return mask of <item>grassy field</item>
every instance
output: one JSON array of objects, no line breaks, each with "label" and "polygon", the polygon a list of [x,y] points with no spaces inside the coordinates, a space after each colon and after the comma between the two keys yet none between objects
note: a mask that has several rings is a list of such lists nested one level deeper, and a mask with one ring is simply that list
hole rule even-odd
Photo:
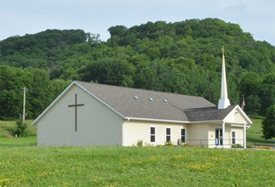
[{"label": "grassy field", "polygon": [[[225,186],[275,186],[275,150],[232,150],[212,149],[181,147],[145,147],[141,148],[135,147],[44,147],[28,146],[36,144],[36,136],[14,138],[10,132],[15,128],[15,122],[6,122],[0,121],[0,187],[5,186],[116,186]],[[255,124],[248,130],[247,134],[248,144],[254,144],[254,141],[263,142],[261,131],[261,119],[254,119]],[[35,133],[37,128],[29,125],[32,121],[28,121],[28,128],[30,132]]]},{"label": "grassy field", "polygon": [[27,130],[28,137],[17,137],[16,139],[13,133],[16,127],[16,122],[14,121],[0,121],[0,145],[36,145],[36,127],[31,125],[32,121],[33,120],[27,120],[26,123],[27,123],[27,127],[26,132]]},{"label": "grassy field", "polygon": [[263,118],[259,117],[253,119],[254,124],[247,130],[247,145],[255,145],[255,143],[260,144],[268,144],[275,143],[275,138],[267,140],[261,137],[263,136],[262,131],[262,123]]},{"label": "grassy field", "polygon": [[214,149],[175,147],[165,147],[69,147],[0,147],[0,186],[89,186],[189,186],[266,186],[275,187],[275,150],[234,150]]},{"label": "grassy field", "polygon": [[25,145],[23,146],[30,145],[36,145],[37,137],[35,136],[30,136],[32,137],[27,137],[11,138],[0,138],[0,145],[23,145],[21,146]]}]

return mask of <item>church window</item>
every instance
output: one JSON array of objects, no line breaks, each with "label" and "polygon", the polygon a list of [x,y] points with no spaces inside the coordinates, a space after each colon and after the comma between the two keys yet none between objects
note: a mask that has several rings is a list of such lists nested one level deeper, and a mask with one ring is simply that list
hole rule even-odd
[{"label": "church window", "polygon": [[184,143],[185,143],[185,129],[181,129],[181,142]]},{"label": "church window", "polygon": [[232,131],[232,145],[235,145],[236,143],[236,136],[235,131]]},{"label": "church window", "polygon": [[171,142],[171,128],[166,128],[166,142]]},{"label": "church window", "polygon": [[150,142],[155,142],[155,127],[150,127]]}]

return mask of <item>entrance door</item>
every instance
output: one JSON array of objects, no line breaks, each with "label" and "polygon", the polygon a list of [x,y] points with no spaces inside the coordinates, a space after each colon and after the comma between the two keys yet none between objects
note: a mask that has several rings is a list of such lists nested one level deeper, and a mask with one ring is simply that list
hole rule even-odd
[{"label": "entrance door", "polygon": [[218,145],[223,145],[222,138],[222,128],[216,128],[215,131],[215,144]]}]

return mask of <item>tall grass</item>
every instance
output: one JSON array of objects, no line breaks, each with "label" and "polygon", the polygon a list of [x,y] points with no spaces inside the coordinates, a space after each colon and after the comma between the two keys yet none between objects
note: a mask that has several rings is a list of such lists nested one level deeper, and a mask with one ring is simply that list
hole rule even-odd
[{"label": "tall grass", "polygon": [[0,147],[0,186],[107,186],[212,186],[275,186],[275,151],[272,150],[260,151],[213,149],[174,147]]}]

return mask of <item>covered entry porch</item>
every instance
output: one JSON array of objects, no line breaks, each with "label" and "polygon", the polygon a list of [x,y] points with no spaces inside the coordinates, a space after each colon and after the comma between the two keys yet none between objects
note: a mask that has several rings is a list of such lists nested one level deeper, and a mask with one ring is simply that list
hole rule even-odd
[{"label": "covered entry porch", "polygon": [[[253,123],[240,107],[238,105],[234,106],[230,106],[225,109],[217,109],[211,108],[202,110],[198,109],[187,112],[188,117],[195,120],[190,122],[188,129],[188,134],[189,132],[187,143],[191,145],[196,145],[203,146],[211,148],[230,148],[234,145],[238,144],[244,148],[246,148],[246,131],[250,126]],[[195,121],[196,119],[206,119],[201,121]]]}]

